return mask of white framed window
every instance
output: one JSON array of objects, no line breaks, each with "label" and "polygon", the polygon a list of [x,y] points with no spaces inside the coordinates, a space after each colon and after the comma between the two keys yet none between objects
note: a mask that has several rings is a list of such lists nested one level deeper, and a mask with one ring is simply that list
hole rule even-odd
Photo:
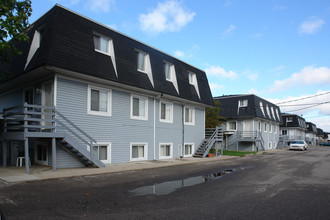
[{"label": "white framed window", "polygon": [[190,84],[193,85],[199,98],[200,98],[199,88],[198,86],[196,74],[192,72],[188,72],[188,79]]},{"label": "white framed window", "polygon": [[168,102],[160,101],[159,114],[159,118],[160,122],[171,123],[173,123],[173,104]]},{"label": "white framed window", "polygon": [[292,122],[293,120],[293,118],[291,117],[287,117],[286,120],[286,122]]},{"label": "white framed window", "polygon": [[228,130],[231,131],[236,131],[237,129],[237,122],[235,121],[230,121],[232,122],[228,122]]},{"label": "white framed window", "polygon": [[278,133],[277,132],[277,125],[274,125],[274,134]]},{"label": "white framed window", "polygon": [[136,51],[138,52],[137,55],[137,68],[139,71],[146,72],[146,61],[148,54],[144,52],[140,51]]},{"label": "white framed window", "polygon": [[248,100],[246,99],[242,100],[239,100],[238,105],[240,107],[247,107],[248,105]]},{"label": "white framed window", "polygon": [[102,162],[106,164],[109,163],[111,163],[111,143],[97,143],[93,145],[94,150],[93,152],[96,158],[97,158]]},{"label": "white framed window", "polygon": [[272,144],[273,143],[269,142],[268,149],[272,149]]},{"label": "white framed window", "polygon": [[136,161],[147,160],[148,144],[146,143],[131,143],[130,146],[130,160],[132,161]]},{"label": "white framed window", "polygon": [[286,130],[282,130],[282,135],[288,135],[288,131]]},{"label": "white framed window", "polygon": [[272,125],[273,124],[269,123],[269,133],[273,132],[272,131]]},{"label": "white framed window", "polygon": [[148,120],[148,98],[146,97],[131,95],[131,105],[130,118],[133,119],[144,120]]},{"label": "white framed window", "polygon": [[189,157],[193,155],[194,151],[194,143],[185,143],[184,146],[184,155],[185,157]]},{"label": "white framed window", "polygon": [[271,107],[271,111],[273,119],[276,120],[276,119],[273,107]]},{"label": "white framed window", "polygon": [[265,117],[264,107],[263,109],[263,104],[260,100],[259,105],[262,113]]},{"label": "white framed window", "polygon": [[269,106],[267,105],[266,104],[266,109],[268,117],[271,118]]},{"label": "white framed window", "polygon": [[192,72],[188,72],[188,75],[189,83],[193,85],[196,83],[196,74]]},{"label": "white framed window", "polygon": [[87,113],[90,114],[104,116],[111,116],[111,91],[112,90],[103,88],[92,86],[88,86],[88,92],[87,99],[88,106]]},{"label": "white framed window", "polygon": [[264,123],[264,132],[267,132],[267,123]]},{"label": "white framed window", "polygon": [[276,149],[276,143],[274,141],[273,145],[273,149]]},{"label": "white framed window", "polygon": [[275,108],[276,114],[279,121],[280,121],[280,119],[279,112],[277,108]]},{"label": "white framed window", "polygon": [[93,36],[94,42],[95,51],[96,51],[107,54],[108,55],[110,55],[110,45],[111,39],[110,39],[102,36],[96,35]]},{"label": "white framed window", "polygon": [[160,143],[159,148],[159,158],[162,159],[168,159],[173,157],[173,144],[171,143]]},{"label": "white framed window", "polygon": [[174,66],[173,64],[166,61],[164,61],[164,68],[166,80],[171,81],[173,81],[174,73]]},{"label": "white framed window", "polygon": [[186,106],[184,108],[184,124],[189,125],[195,125],[195,108]]},{"label": "white framed window", "polygon": [[258,131],[261,131],[261,121],[258,121]]}]

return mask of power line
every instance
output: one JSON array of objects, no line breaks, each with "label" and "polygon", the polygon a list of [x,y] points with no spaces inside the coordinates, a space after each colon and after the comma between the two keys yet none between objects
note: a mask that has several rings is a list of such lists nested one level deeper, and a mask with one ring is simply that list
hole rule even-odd
[{"label": "power line", "polygon": [[302,110],[315,107],[320,105],[330,103],[328,102],[324,102],[322,103],[318,103],[311,106],[305,107],[300,109],[292,110],[289,112],[293,112]]},{"label": "power line", "polygon": [[330,101],[325,102],[314,103],[306,104],[308,103],[302,104],[297,104],[293,105],[295,104],[291,105],[278,105],[281,107],[296,106],[301,106],[310,105],[314,105],[323,104],[330,103]]},{"label": "power line", "polygon": [[292,100],[278,103],[275,104],[277,105],[287,103],[298,101],[311,98],[323,95],[329,94],[330,92],[330,91],[320,94],[318,94],[310,96],[309,96],[302,98]]},{"label": "power line", "polygon": [[307,118],[314,118],[323,117],[330,116],[330,114],[326,114],[317,116],[304,117]]}]

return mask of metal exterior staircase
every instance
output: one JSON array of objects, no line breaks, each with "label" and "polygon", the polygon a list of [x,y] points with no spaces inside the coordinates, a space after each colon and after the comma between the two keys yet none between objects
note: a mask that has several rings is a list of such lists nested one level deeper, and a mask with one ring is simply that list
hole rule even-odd
[{"label": "metal exterior staircase", "polygon": [[260,146],[261,150],[265,150],[264,147],[264,141],[260,131],[237,131],[235,132],[229,136],[226,137],[226,149],[230,148],[232,146],[238,142],[252,142],[259,143],[259,148]]},{"label": "metal exterior staircase", "polygon": [[223,133],[221,128],[219,127],[218,127],[211,129],[209,128],[205,129],[205,139],[203,139],[199,146],[199,147],[193,155],[193,157],[201,157],[199,158],[205,157],[207,156],[211,148],[218,142],[222,142],[223,140]]},{"label": "metal exterior staircase", "polygon": [[[54,106],[50,106],[30,105],[26,103],[24,105],[7,108],[3,110],[4,134],[7,138],[12,139],[23,140],[30,137],[37,138],[56,138],[58,144],[64,149],[87,166],[105,167],[105,164],[98,159],[98,152],[94,149],[93,145],[97,141],[90,136],[57,110]],[[89,151],[87,150],[87,146],[89,146]]]}]

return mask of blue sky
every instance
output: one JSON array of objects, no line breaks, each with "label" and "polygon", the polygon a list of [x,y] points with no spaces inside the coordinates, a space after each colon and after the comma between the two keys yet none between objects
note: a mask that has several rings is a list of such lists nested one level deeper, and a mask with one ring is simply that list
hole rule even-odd
[{"label": "blue sky", "polygon": [[[289,103],[296,106],[281,106],[282,112],[290,112],[304,116],[306,120],[314,123],[324,130],[330,132],[330,102],[330,72],[330,1],[322,0],[267,0],[208,0],[204,1],[196,0],[97,0],[32,0],[32,6],[33,12],[30,18],[30,24],[37,19],[57,3],[76,12],[108,26],[182,60],[206,72],[213,96],[217,96],[233,94],[255,94],[276,103],[313,96],[313,97]],[[311,103],[315,103],[313,108],[299,109],[309,107]]]}]

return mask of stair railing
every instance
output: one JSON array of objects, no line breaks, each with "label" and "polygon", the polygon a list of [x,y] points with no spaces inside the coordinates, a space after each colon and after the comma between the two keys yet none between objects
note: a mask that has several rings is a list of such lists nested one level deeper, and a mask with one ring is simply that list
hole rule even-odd
[{"label": "stair railing", "polygon": [[207,157],[206,156],[211,148],[212,148],[216,140],[217,141],[221,139],[222,139],[222,129],[220,127],[216,127],[214,131],[211,136],[207,139],[207,141],[205,145],[205,150],[203,154],[203,157]]}]

